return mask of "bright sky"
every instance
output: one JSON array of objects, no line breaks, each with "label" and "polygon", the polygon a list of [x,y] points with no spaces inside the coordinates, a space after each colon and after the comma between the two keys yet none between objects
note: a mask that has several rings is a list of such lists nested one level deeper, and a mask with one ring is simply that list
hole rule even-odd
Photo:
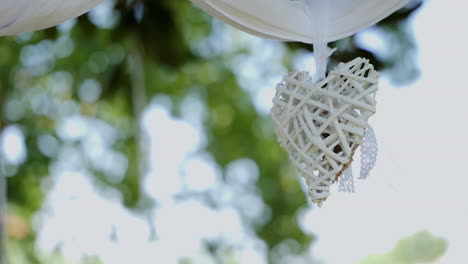
[{"label": "bright sky", "polygon": [[[334,192],[322,209],[305,209],[299,220],[304,229],[320,237],[311,249],[312,255],[331,264],[354,263],[371,253],[385,252],[391,249],[399,239],[425,229],[449,240],[449,250],[438,264],[452,264],[468,259],[468,203],[466,162],[468,143],[468,126],[466,122],[468,90],[465,83],[465,63],[468,59],[467,14],[468,5],[463,1],[456,2],[457,6],[447,6],[448,1],[426,1],[425,5],[411,22],[419,47],[419,65],[422,72],[421,78],[409,87],[395,88],[383,77],[378,98],[378,113],[370,120],[379,141],[379,159],[368,180],[358,183],[355,194]],[[158,202],[158,209],[146,219],[136,216],[116,203],[121,198],[113,192],[107,195],[113,199],[105,199],[93,188],[88,176],[79,168],[80,156],[69,148],[60,149],[63,158],[53,165],[52,172],[56,182],[43,212],[35,220],[40,246],[48,252],[60,244],[68,258],[78,261],[82,255],[97,255],[110,264],[129,264],[137,255],[140,263],[176,263],[179,255],[199,256],[198,263],[214,263],[207,255],[200,238],[219,239],[239,249],[231,255],[242,263],[265,263],[265,245],[252,236],[252,231],[242,223],[241,213],[255,221],[261,221],[266,209],[263,202],[252,189],[258,176],[258,169],[253,161],[243,159],[233,162],[227,169],[232,181],[228,186],[219,181],[221,173],[210,154],[197,151],[203,147],[204,141],[201,121],[206,110],[196,98],[189,96],[185,103],[193,111],[181,120],[172,119],[165,108],[171,104],[169,98],[159,97],[146,111],[142,123],[150,138],[150,167],[145,184],[146,191]],[[278,56],[282,51],[282,46],[269,41],[270,48],[266,49],[264,40],[247,37],[250,48],[263,51],[254,57],[240,59],[232,65],[241,78],[241,85],[252,93],[259,113],[267,113],[271,105],[275,83],[285,71]],[[92,153],[91,162],[108,157],[100,166],[118,182],[127,166],[125,158],[108,149],[112,142],[113,129],[97,121],[77,116],[63,122],[57,129],[63,140],[84,139],[83,151]],[[24,144],[13,144],[21,149],[8,145],[24,140],[16,126],[6,129],[1,146],[8,152],[11,163],[17,163],[24,159]],[[173,199],[173,195],[182,191],[197,192],[209,191],[221,196],[219,210],[213,210],[197,199],[181,202]],[[254,62],[272,67],[265,70],[271,78],[264,81],[248,70]],[[311,55],[304,55],[296,60],[295,65],[302,68],[312,66]],[[370,31],[363,36],[374,43],[374,48],[382,48],[383,41]],[[149,221],[157,227],[156,240],[148,240]],[[248,83],[264,83],[260,89],[252,90]],[[92,152],[97,144],[102,148],[102,153]],[[225,44],[228,50],[233,44]],[[107,164],[121,164],[116,167]]]},{"label": "bright sky", "polygon": [[359,185],[355,194],[335,193],[321,210],[313,210],[304,217],[304,223],[309,230],[319,235],[319,239],[311,252],[331,263],[352,263],[364,257],[370,252],[387,252],[399,238],[412,234],[422,229],[427,229],[434,234],[445,238],[450,242],[447,254],[440,260],[440,264],[458,263],[468,259],[466,247],[468,243],[468,182],[466,164],[468,142],[467,105],[468,91],[466,81],[465,64],[468,60],[468,32],[466,28],[468,21],[465,11],[468,7],[465,1],[449,1],[452,5],[448,6],[448,1],[428,1],[413,20],[412,24],[419,48],[419,61],[422,74],[421,79],[407,88],[394,88],[387,82],[383,80],[378,96],[377,114],[370,120],[379,141],[379,156],[376,168],[371,172],[370,179]]}]

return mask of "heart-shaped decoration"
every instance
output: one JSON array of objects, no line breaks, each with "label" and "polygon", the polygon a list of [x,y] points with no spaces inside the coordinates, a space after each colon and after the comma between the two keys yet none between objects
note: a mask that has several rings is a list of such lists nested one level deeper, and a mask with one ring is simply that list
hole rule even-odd
[{"label": "heart-shaped decoration", "polygon": [[341,63],[324,79],[317,83],[313,83],[311,78],[307,72],[293,72],[284,77],[282,82],[278,83],[271,113],[280,145],[288,152],[290,159],[299,172],[306,180],[308,191],[313,203],[321,206],[330,194],[330,185],[337,181],[343,172],[350,166],[356,148],[362,143],[365,131],[368,126],[368,119],[375,113],[376,105],[375,95],[378,88],[378,78],[379,74],[369,62],[362,58],[357,58],[347,63]]}]

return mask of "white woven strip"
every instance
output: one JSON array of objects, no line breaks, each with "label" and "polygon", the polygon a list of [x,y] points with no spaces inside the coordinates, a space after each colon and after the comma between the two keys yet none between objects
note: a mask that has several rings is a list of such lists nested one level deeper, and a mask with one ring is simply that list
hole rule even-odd
[{"label": "white woven strip", "polygon": [[349,166],[356,149],[362,142],[368,118],[375,113],[376,102],[374,96],[378,88],[376,81],[379,75],[367,60],[358,58],[350,62],[340,64],[323,80],[315,84],[307,72],[294,72],[284,77],[282,82],[278,84],[271,115],[276,128],[278,139],[281,145],[288,153],[291,160],[301,175],[305,178],[309,188],[309,193],[313,202],[320,206],[330,194],[329,189],[330,185],[338,180],[341,175]]},{"label": "white woven strip", "polygon": [[361,146],[361,168],[360,175],[359,179],[366,179],[372,169],[375,165],[377,160],[378,148],[377,141],[373,130],[370,126],[366,129],[363,142]]}]

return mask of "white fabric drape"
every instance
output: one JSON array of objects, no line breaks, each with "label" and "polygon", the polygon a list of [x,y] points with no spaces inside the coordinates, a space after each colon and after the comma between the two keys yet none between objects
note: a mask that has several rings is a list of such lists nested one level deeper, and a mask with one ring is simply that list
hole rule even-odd
[{"label": "white fabric drape", "polygon": [[24,32],[33,31],[50,27],[80,15],[88,11],[104,0],[0,0],[0,36],[11,35],[15,35]]},{"label": "white fabric drape", "polygon": [[317,42],[316,29],[318,25],[310,25],[314,20],[307,11],[307,5],[320,6],[324,1],[328,1],[329,8],[325,16],[328,24],[326,35],[319,41],[331,42],[351,35],[363,29],[376,23],[400,8],[410,1],[408,0],[190,0],[195,4],[208,13],[230,25],[244,31],[258,36],[281,40],[305,42],[306,43],[313,43]]}]

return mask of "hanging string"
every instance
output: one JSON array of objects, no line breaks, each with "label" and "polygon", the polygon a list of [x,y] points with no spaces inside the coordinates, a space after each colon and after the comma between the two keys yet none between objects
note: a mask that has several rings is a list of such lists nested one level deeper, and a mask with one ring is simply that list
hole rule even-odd
[{"label": "hanging string", "polygon": [[314,56],[316,67],[316,82],[318,82],[322,80],[326,77],[326,71],[328,63],[329,58],[336,49],[336,48],[332,49],[328,47],[326,42],[318,42],[320,43],[315,43],[313,44],[314,48]]},{"label": "hanging string", "polygon": [[327,37],[328,33],[329,19],[329,0],[302,0],[306,7],[306,13],[308,14],[311,24],[312,32],[313,30],[314,41],[313,45],[314,49],[314,56],[316,68],[316,75],[315,82],[319,82],[325,78],[328,61],[328,59],[336,49],[332,49],[328,47]]}]

